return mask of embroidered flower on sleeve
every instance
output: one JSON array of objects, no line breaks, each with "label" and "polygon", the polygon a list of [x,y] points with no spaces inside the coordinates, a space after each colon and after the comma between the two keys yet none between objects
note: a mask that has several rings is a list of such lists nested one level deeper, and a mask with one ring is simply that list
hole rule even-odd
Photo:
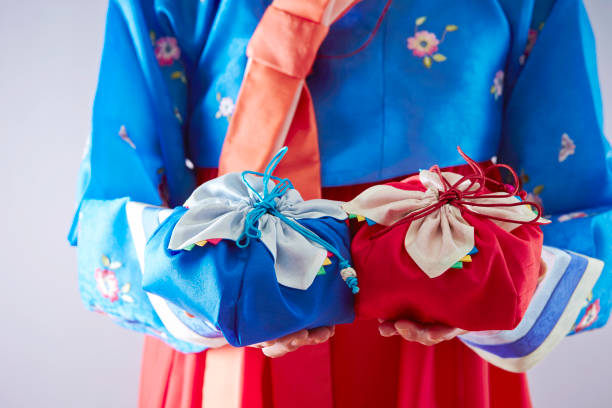
[{"label": "embroidered flower on sleeve", "polygon": [[105,255],[102,255],[101,260],[103,268],[96,268],[94,275],[98,290],[104,298],[108,299],[111,303],[117,301],[120,297],[124,302],[133,303],[134,299],[128,294],[131,289],[131,283],[125,283],[119,290],[119,283],[114,270],[122,267],[122,263],[117,261],[111,261],[109,257]]},{"label": "embroidered flower on sleeve", "polygon": [[234,112],[235,108],[235,104],[232,98],[226,96],[222,98],[221,94],[217,93],[216,97],[219,104],[218,110],[215,116],[218,119],[224,116],[229,121]]},{"label": "embroidered flower on sleeve", "polygon": [[429,32],[425,30],[414,33],[416,34],[412,37],[408,38],[407,43],[408,49],[412,50],[413,54],[418,57],[424,57],[428,55],[432,55],[438,51],[438,46],[440,42],[434,33]]},{"label": "embroidered flower on sleeve", "polygon": [[423,59],[423,64],[429,69],[432,65],[432,61],[438,62],[442,62],[446,60],[446,56],[438,52],[439,46],[444,40],[448,32],[453,32],[459,28],[455,25],[447,25],[440,39],[433,33],[426,30],[419,30],[419,27],[425,23],[427,17],[423,16],[416,19],[415,23],[414,36],[407,38],[407,48],[412,51],[413,55]]},{"label": "embroidered flower on sleeve", "polygon": [[598,317],[601,308],[599,299],[597,299],[587,307],[584,315],[574,330],[576,333],[589,327],[595,323]]},{"label": "embroidered flower on sleeve", "polygon": [[504,77],[505,75],[503,70],[500,70],[496,72],[495,77],[493,81],[493,85],[491,87],[490,91],[494,96],[495,100],[497,100],[501,97],[503,93],[504,81]]},{"label": "embroidered flower on sleeve", "polygon": [[576,145],[566,132],[562,136],[561,144],[561,148],[559,152],[558,159],[559,162],[563,162],[571,155],[575,154]]},{"label": "embroidered flower on sleeve", "polygon": [[564,214],[558,217],[557,221],[560,222],[565,222],[574,219],[587,217],[588,215],[587,213],[579,211],[580,212],[574,212],[566,214]]},{"label": "embroidered flower on sleeve", "polygon": [[180,58],[181,54],[180,48],[178,46],[176,38],[172,37],[161,37],[155,41],[155,55],[158,62],[162,66],[171,66],[174,62]]},{"label": "embroidered flower on sleeve", "polygon": [[110,302],[116,302],[119,298],[118,294],[119,290],[118,281],[115,274],[112,270],[107,269],[97,268],[95,271],[95,277],[98,291],[102,294],[102,296],[110,300]]},{"label": "embroidered flower on sleeve", "polygon": [[119,130],[118,134],[120,138],[126,142],[131,148],[135,149],[136,147],[132,140],[131,139],[128,134],[125,126],[123,125],[122,125]]}]

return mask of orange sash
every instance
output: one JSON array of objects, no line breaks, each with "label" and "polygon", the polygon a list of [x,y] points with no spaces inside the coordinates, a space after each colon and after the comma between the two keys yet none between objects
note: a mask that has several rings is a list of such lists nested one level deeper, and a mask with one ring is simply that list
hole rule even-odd
[{"label": "orange sash", "polygon": [[219,163],[219,174],[245,170],[264,171],[266,164],[283,145],[289,146],[289,151],[278,168],[276,175],[289,178],[305,199],[319,198],[321,194],[320,162],[317,129],[312,99],[305,83],[305,78],[310,72],[320,46],[328,32],[330,25],[360,0],[276,0],[266,10],[249,43],[247,53],[249,60],[233,114],[224,143]]}]

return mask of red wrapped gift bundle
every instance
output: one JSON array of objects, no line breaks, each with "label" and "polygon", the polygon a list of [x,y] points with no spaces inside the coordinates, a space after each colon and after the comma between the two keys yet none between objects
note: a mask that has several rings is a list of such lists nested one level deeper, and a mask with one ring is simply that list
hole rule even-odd
[{"label": "red wrapped gift bundle", "polygon": [[[547,223],[541,216],[541,208],[535,203],[526,201],[515,172],[509,166],[496,164],[483,169],[458,149],[470,167],[467,175],[441,171],[437,166],[402,181],[371,187],[343,206],[346,212],[364,221],[353,239],[351,249],[354,265],[359,277],[361,292],[356,296],[357,317],[393,320],[405,318],[425,323],[439,323],[472,331],[513,329],[520,321],[536,288],[539,274],[543,236],[539,225]],[[502,183],[501,169],[507,169],[515,179],[512,185]]]}]

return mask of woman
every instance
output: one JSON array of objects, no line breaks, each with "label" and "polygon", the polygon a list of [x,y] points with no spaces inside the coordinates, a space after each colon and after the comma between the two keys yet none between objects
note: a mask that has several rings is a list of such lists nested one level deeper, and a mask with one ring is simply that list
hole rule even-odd
[{"label": "woman", "polygon": [[[85,162],[81,202],[129,197],[136,201],[180,205],[195,186],[193,167],[198,184],[223,172],[247,168],[256,170],[280,144],[290,145],[289,162],[283,170],[306,196],[348,200],[373,183],[403,177],[435,163],[445,167],[461,165],[455,150],[458,144],[473,158],[484,163],[494,156],[520,170],[525,187],[550,215],[579,210],[586,216],[597,207],[596,216],[570,237],[562,224],[545,228],[546,243],[596,256],[599,246],[597,231],[607,224],[612,195],[608,144],[601,132],[601,111],[592,34],[580,0],[415,0],[377,1],[277,0],[267,12],[268,2],[238,0],[111,0],[99,83],[94,109],[92,144]],[[526,376],[507,372],[486,363],[456,339],[457,329],[405,321],[391,322],[363,321],[350,325],[304,331],[248,349],[218,348],[198,354],[183,354],[152,338],[146,339],[141,382],[141,407],[243,406],[248,407],[460,407],[530,407]],[[102,239],[113,233],[111,228],[100,234]],[[584,184],[597,179],[597,187]]]}]

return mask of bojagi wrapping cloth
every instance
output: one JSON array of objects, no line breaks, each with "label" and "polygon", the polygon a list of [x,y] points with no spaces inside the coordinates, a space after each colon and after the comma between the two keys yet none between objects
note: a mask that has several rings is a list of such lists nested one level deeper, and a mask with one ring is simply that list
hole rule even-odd
[{"label": "bojagi wrapping cloth", "polygon": [[230,173],[205,183],[195,190],[183,207],[177,208],[160,226],[147,243],[143,284],[145,290],[164,298],[183,309],[194,318],[208,322],[221,331],[229,343],[235,346],[242,346],[276,338],[303,329],[351,322],[354,318],[353,292],[358,290],[354,271],[350,266],[350,239],[346,216],[338,202],[320,199],[304,201],[288,180],[271,177],[271,173],[286,151],[286,147],[280,151],[263,174],[254,172]]},{"label": "bojagi wrapping cloth", "polygon": [[398,183],[372,186],[343,207],[347,212],[368,219],[358,231],[352,243],[352,255],[362,288],[357,300],[357,317],[394,319],[407,317],[428,323],[441,323],[468,330],[512,329],[520,322],[536,287],[540,266],[543,236],[538,224],[544,223],[537,205],[522,200],[515,175],[515,185],[506,185],[490,175],[508,166],[494,165],[484,170],[461,152],[470,165],[472,174],[463,175],[440,171],[438,166]]}]

